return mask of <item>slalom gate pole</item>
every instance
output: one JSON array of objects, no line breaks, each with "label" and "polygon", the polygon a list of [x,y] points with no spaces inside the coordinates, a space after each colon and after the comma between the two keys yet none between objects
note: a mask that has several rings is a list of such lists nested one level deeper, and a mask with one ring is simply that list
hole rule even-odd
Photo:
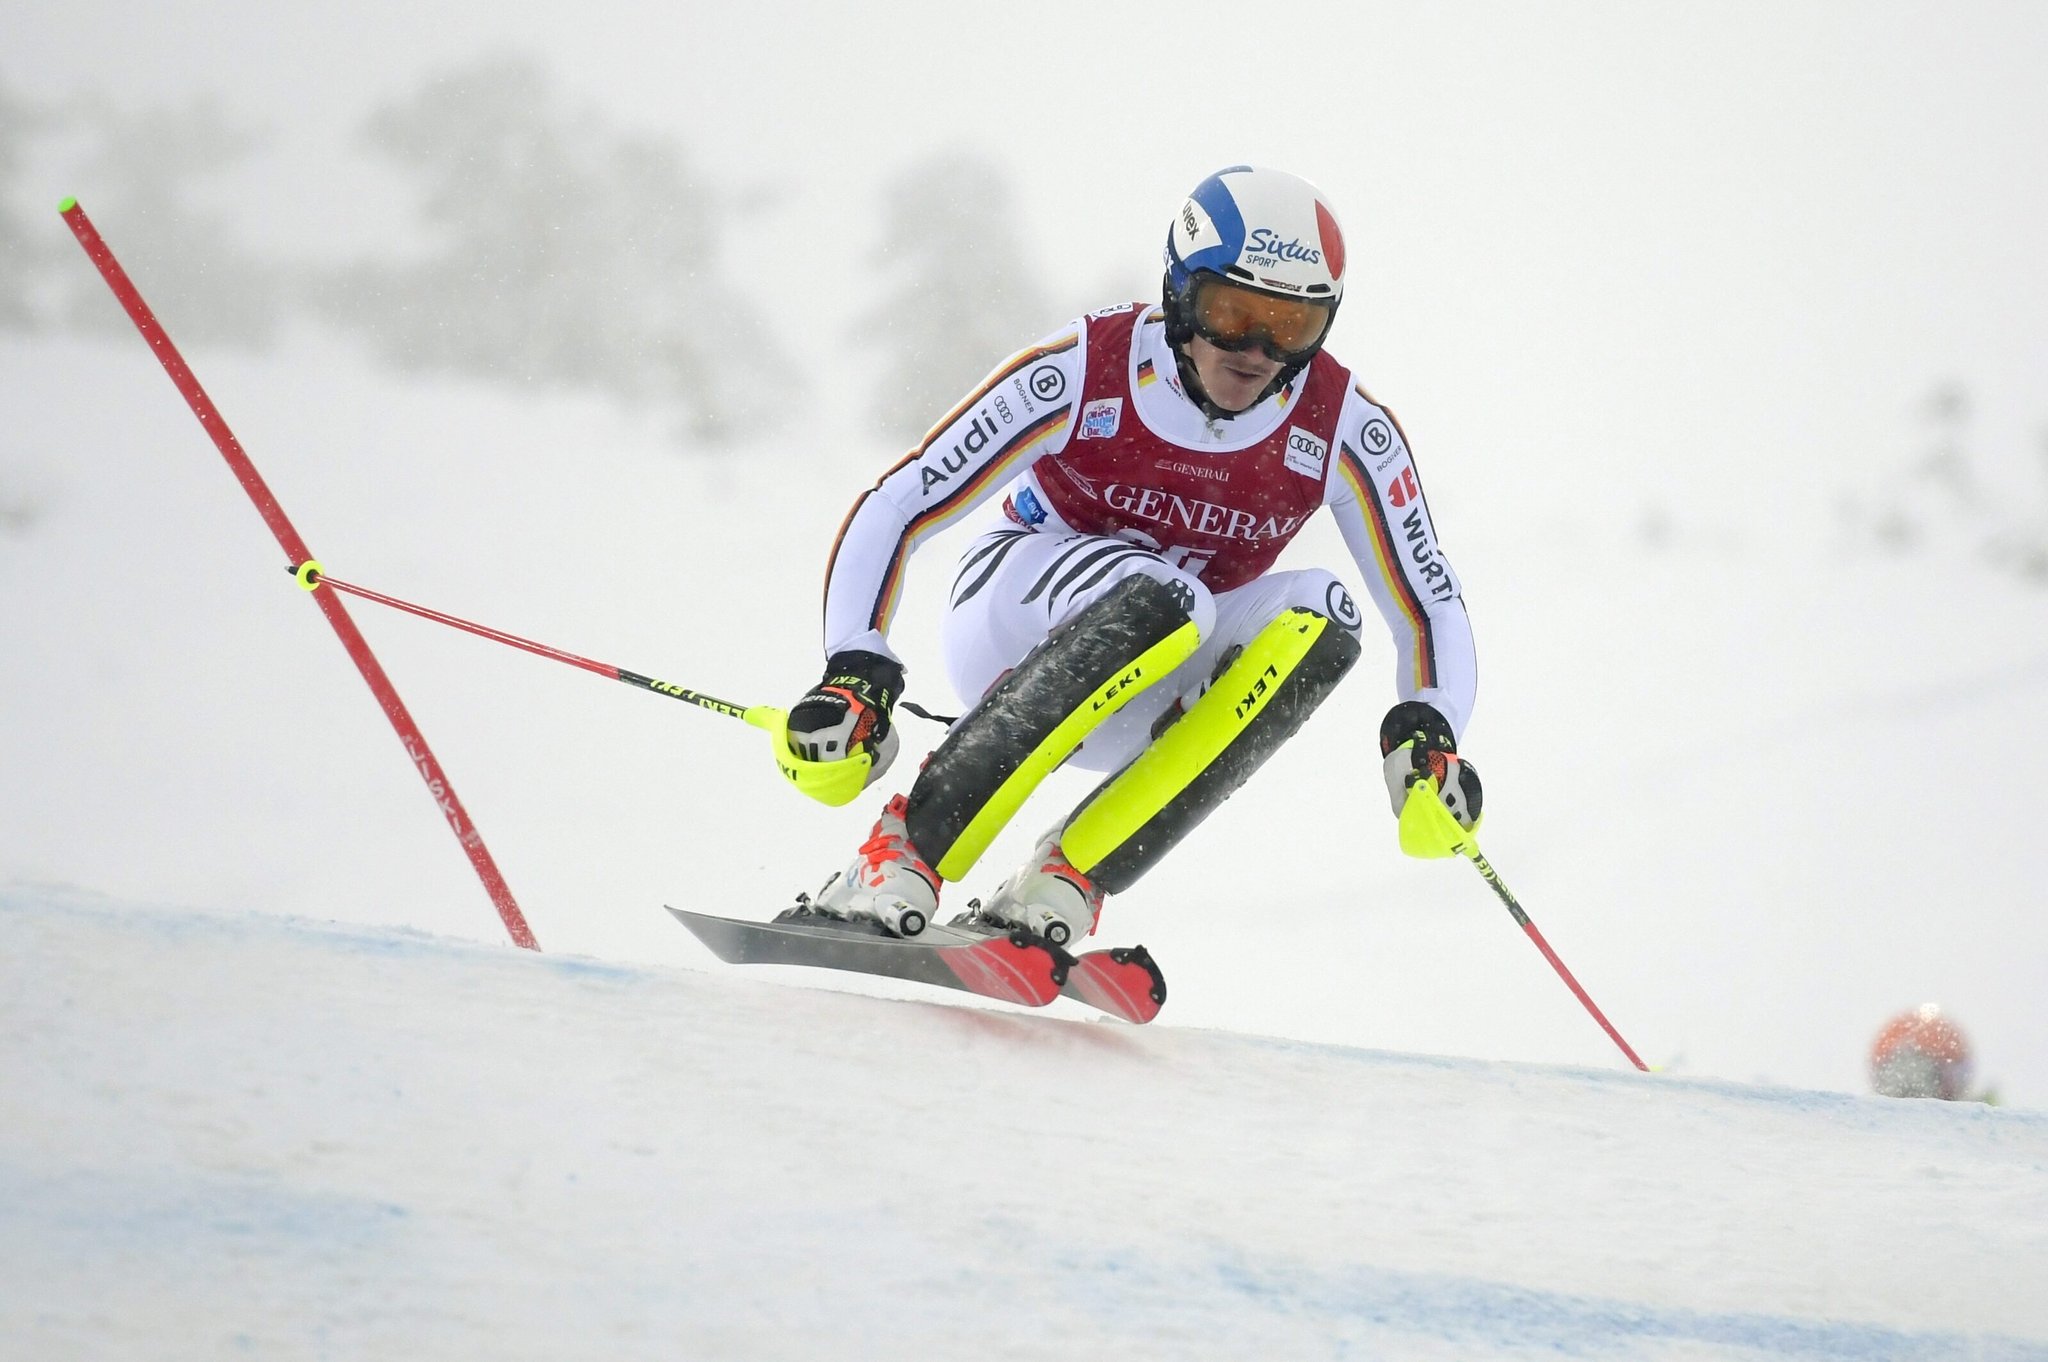
[{"label": "slalom gate pole", "polygon": [[291,569],[302,586],[315,593],[321,585],[528,652],[562,662],[659,694],[689,703],[773,732],[781,712],[772,706],[747,706],[739,705],[609,664],[591,659],[334,578],[315,561],[306,560]]},{"label": "slalom gate pole", "polygon": [[1502,901],[1518,923],[1557,973],[1600,1026],[1638,1070],[1648,1072],[1649,1068],[1618,1032],[1554,952],[1474,841],[1469,838],[1456,849],[1468,858],[1489,886]]},{"label": "slalom gate pole", "polygon": [[[216,446],[293,566],[311,562],[311,553],[194,374],[77,201],[68,197],[59,207],[61,215]],[[505,880],[411,716],[336,593],[315,593],[315,600],[376,699],[481,880],[515,946],[538,951],[539,947]]]}]

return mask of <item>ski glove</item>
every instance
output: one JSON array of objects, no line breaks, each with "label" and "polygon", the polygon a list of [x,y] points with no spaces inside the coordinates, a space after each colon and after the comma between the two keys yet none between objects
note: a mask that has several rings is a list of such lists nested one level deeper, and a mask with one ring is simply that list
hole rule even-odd
[{"label": "ski glove", "polygon": [[902,665],[882,654],[849,650],[830,657],[824,678],[803,696],[787,715],[786,739],[777,761],[784,773],[807,794],[829,804],[844,804],[881,776],[895,758],[900,741],[891,723],[891,712],[904,684]]},{"label": "ski glove", "polygon": [[1384,776],[1394,814],[1401,815],[1413,785],[1434,777],[1439,797],[1461,826],[1469,830],[1476,827],[1482,814],[1483,796],[1477,769],[1455,753],[1456,739],[1447,720],[1433,706],[1421,701],[1402,701],[1390,710],[1381,724],[1380,737]]}]

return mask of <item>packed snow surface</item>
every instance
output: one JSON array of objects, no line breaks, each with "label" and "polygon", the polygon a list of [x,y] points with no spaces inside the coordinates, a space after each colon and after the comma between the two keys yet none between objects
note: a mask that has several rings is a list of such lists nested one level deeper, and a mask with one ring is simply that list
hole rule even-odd
[{"label": "packed snow surface", "polygon": [[934,993],[860,997],[817,972],[634,966],[279,915],[199,913],[20,886],[0,893],[0,1352],[11,1358],[434,1357],[671,1359],[1210,1358],[2044,1359],[2048,1347],[2048,1116],[1966,1103],[1908,1102],[1618,1071],[1412,1056],[1242,1034],[1101,1022],[1067,1001],[1036,1013]]}]

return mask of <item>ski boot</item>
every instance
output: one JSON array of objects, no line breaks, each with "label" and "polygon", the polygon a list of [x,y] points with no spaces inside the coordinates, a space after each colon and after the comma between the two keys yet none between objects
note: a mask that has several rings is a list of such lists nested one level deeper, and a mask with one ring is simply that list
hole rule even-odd
[{"label": "ski boot", "polygon": [[1058,830],[1044,835],[1024,865],[999,887],[989,901],[972,905],[969,913],[956,924],[984,931],[1022,928],[1062,948],[1070,948],[1093,931],[1106,895],[1090,879],[1069,863],[1058,845]]},{"label": "ski boot", "polygon": [[895,935],[908,938],[921,934],[937,909],[941,880],[909,840],[905,824],[907,798],[899,793],[888,805],[846,872],[834,876],[808,904],[809,911],[838,919],[875,921]]}]

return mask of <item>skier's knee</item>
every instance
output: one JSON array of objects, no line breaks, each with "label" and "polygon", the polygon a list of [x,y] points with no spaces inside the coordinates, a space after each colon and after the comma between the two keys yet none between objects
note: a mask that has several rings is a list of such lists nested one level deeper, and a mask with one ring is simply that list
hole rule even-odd
[{"label": "skier's knee", "polygon": [[910,794],[907,823],[912,842],[946,881],[963,877],[1036,785],[1063,761],[1091,730],[1181,663],[1197,647],[1199,599],[1182,580],[1134,573],[1063,621],[960,720],[928,760]]},{"label": "skier's knee", "polygon": [[1207,692],[1145,751],[1095,791],[1066,824],[1060,843],[1069,860],[1106,893],[1120,892],[1132,884],[1247,780],[1301,725],[1355,663],[1361,650],[1357,636],[1318,611],[1296,607],[1288,609],[1258,633]]},{"label": "skier's knee", "polygon": [[1304,569],[1295,574],[1299,581],[1291,596],[1290,605],[1320,613],[1356,639],[1361,632],[1362,618],[1358,605],[1345,583],[1333,573],[1323,569]]},{"label": "skier's knee", "polygon": [[1199,639],[1207,640],[1216,628],[1217,608],[1213,593],[1197,578],[1146,549],[1116,539],[1104,539],[1087,549],[1056,559],[1035,588],[1048,591],[1048,599],[1062,610],[1056,629],[1094,603],[1099,602],[1136,577],[1159,584],[1179,600]]},{"label": "skier's knee", "polygon": [[1272,593],[1265,606],[1267,622],[1277,618],[1288,609],[1305,609],[1322,615],[1355,637],[1359,634],[1362,622],[1360,610],[1347,586],[1338,576],[1322,568],[1310,568],[1272,574],[1261,583]]}]

